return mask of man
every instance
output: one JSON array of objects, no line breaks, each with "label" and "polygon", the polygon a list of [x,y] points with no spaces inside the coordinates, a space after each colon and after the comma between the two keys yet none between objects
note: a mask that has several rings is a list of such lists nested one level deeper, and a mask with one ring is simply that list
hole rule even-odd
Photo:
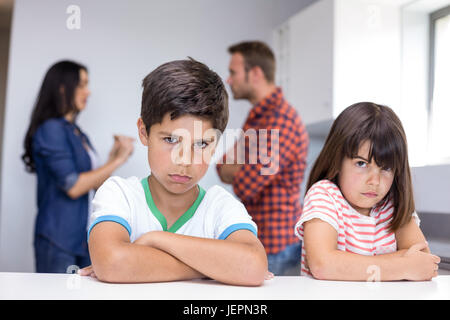
[{"label": "man", "polygon": [[[283,97],[282,89],[275,85],[275,58],[270,48],[262,42],[255,41],[238,43],[227,49],[231,55],[229,67],[230,76],[227,80],[235,99],[247,99],[253,106],[243,127],[244,135],[236,144],[234,148],[224,156],[221,163],[217,164],[217,170],[222,182],[232,184],[234,192],[244,204],[258,227],[260,238],[268,255],[269,270],[277,275],[300,274],[301,246],[294,233],[294,226],[301,213],[300,188],[304,175],[309,138],[300,118],[295,110]],[[244,150],[244,158],[239,156],[239,150]]]}]

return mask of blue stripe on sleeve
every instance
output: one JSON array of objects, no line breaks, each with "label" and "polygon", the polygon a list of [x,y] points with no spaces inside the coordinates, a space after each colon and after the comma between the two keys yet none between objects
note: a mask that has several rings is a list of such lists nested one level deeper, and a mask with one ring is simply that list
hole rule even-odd
[{"label": "blue stripe on sleeve", "polygon": [[89,235],[93,227],[97,224],[104,221],[110,221],[118,223],[124,227],[131,236],[131,228],[127,221],[123,218],[119,216],[113,215],[104,215],[106,216],[101,216],[99,217],[95,220],[94,221],[89,228],[87,235],[88,239],[86,240],[89,240]]},{"label": "blue stripe on sleeve", "polygon": [[248,230],[255,234],[255,236],[257,236],[257,232],[255,228],[252,224],[246,223],[237,223],[239,224],[234,224],[226,228],[219,237],[218,239],[220,240],[224,240],[225,239],[233,232],[239,230]]}]

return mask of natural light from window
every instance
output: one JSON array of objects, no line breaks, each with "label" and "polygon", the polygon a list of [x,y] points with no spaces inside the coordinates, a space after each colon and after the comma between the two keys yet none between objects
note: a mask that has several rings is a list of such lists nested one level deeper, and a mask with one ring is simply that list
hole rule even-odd
[{"label": "natural light from window", "polygon": [[434,76],[434,83],[431,104],[429,142],[429,154],[431,162],[435,162],[439,163],[450,162],[450,15],[435,20]]}]

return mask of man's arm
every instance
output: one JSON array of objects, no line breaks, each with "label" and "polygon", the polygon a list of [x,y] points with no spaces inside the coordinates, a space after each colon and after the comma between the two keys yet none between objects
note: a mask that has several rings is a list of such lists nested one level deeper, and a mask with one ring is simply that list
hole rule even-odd
[{"label": "man's arm", "polygon": [[237,230],[229,235],[225,240],[209,239],[176,234],[159,231],[149,232],[145,236],[144,242],[152,247],[166,252],[202,274],[208,277],[221,282],[233,285],[257,286],[262,284],[267,273],[267,257],[263,246],[253,233],[247,230]]},{"label": "man's arm", "polygon": [[205,277],[201,273],[190,267],[170,254],[152,247],[136,243],[131,243],[127,231],[120,225],[114,222],[105,221],[97,224],[92,228],[89,238],[89,248],[93,271],[98,279],[106,282],[125,283],[148,282],[155,282],[185,280]]},{"label": "man's arm", "polygon": [[256,163],[250,160],[242,165],[235,173],[233,179],[233,190],[237,197],[245,203],[252,201],[257,198],[261,191],[279,177],[279,173],[289,166],[295,165],[299,165],[299,171],[304,172],[309,141],[305,130],[303,128],[298,136],[295,135],[297,128],[291,124],[286,124],[282,117],[273,117],[272,122],[265,125],[265,131],[258,130],[257,134],[258,148],[250,141],[246,142],[242,140],[238,143],[245,144],[245,150],[246,158],[253,159],[257,159]]},{"label": "man's arm", "polygon": [[228,184],[232,184],[235,176],[242,166],[238,161],[237,156],[237,149],[239,144],[243,142],[239,141],[234,144],[234,146],[230,150],[225,153],[222,159],[222,163],[216,165],[217,172],[222,182]]},{"label": "man's arm", "polygon": [[327,223],[319,219],[313,219],[304,223],[304,241],[308,265],[314,277],[318,279],[329,280],[367,281],[375,269],[380,281],[407,280],[431,280],[431,278],[437,276],[437,265],[440,261],[439,257],[421,251],[426,247],[426,243],[419,243],[414,245],[408,249],[403,249],[394,253],[374,256],[367,256],[341,251],[337,249],[337,233],[335,229]]}]

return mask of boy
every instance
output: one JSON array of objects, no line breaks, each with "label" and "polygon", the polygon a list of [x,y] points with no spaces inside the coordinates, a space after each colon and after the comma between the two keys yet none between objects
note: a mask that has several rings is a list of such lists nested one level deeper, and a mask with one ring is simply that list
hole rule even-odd
[{"label": "boy", "polygon": [[82,275],[95,275],[99,280],[109,282],[153,282],[183,280],[207,277],[227,284],[257,286],[262,284],[267,272],[267,258],[264,248],[256,236],[256,226],[241,203],[221,187],[215,186],[205,191],[197,183],[204,175],[220,134],[225,129],[228,119],[228,97],[220,77],[203,64],[191,59],[170,62],[162,65],[149,74],[143,81],[143,90],[141,116],[137,123],[140,141],[148,148],[148,160],[152,174],[141,180],[135,177],[126,179],[115,177],[109,179],[99,188],[93,201],[93,211],[88,232],[88,243],[93,266],[81,270]]}]

